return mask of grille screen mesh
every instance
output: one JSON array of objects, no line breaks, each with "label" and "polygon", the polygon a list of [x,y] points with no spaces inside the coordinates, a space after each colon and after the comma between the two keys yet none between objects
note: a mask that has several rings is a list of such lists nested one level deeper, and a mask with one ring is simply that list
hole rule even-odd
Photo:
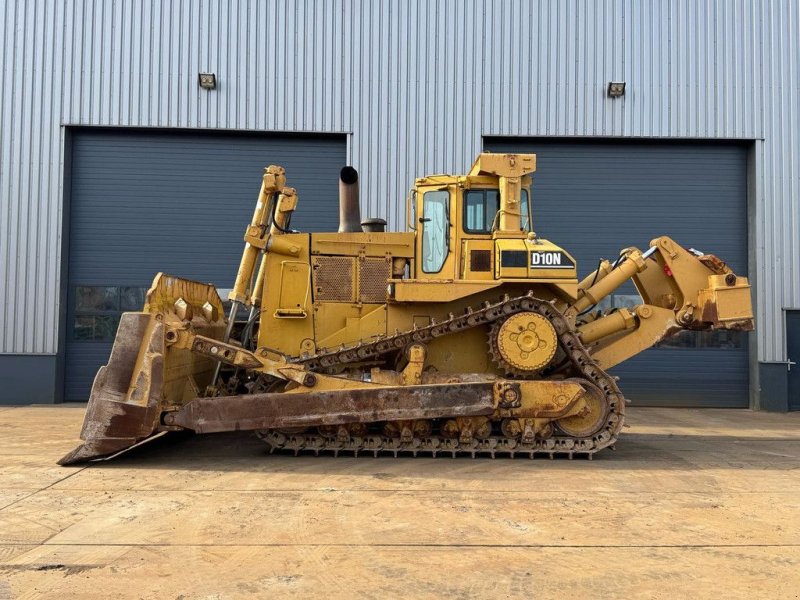
[{"label": "grille screen mesh", "polygon": [[390,277],[390,270],[391,262],[384,259],[368,258],[359,262],[359,298],[362,303],[382,303],[386,301],[386,295],[387,281]]},{"label": "grille screen mesh", "polygon": [[354,302],[354,273],[355,259],[347,257],[313,257],[315,301],[342,302]]}]

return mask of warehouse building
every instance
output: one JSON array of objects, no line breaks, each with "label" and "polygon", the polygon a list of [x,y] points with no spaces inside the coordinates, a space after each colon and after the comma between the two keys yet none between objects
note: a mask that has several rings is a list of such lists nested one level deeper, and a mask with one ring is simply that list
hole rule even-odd
[{"label": "warehouse building", "polygon": [[[306,231],[336,230],[339,167],[352,163],[361,173],[362,215],[388,219],[390,229],[405,228],[405,198],[414,178],[428,173],[465,172],[480,150],[537,153],[533,203],[535,230],[575,254],[582,275],[626,246],[645,247],[656,235],[669,234],[683,244],[719,255],[754,284],[757,332],[686,333],[616,368],[628,396],[637,404],[799,409],[800,397],[800,309],[800,10],[793,0],[641,1],[348,1],[40,1],[4,3],[0,13],[0,62],[3,72],[0,115],[0,403],[85,401],[96,368],[106,361],[120,312],[138,308],[154,273],[160,270],[230,288],[264,165],[282,164],[301,201],[293,226]],[[632,287],[613,296],[614,306],[636,301]]]}]

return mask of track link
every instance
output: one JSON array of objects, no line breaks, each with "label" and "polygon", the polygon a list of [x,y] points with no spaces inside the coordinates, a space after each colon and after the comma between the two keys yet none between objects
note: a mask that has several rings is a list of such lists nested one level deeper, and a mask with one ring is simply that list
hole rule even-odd
[{"label": "track link", "polygon": [[409,441],[378,435],[351,438],[347,441],[310,433],[285,434],[275,430],[262,431],[257,434],[271,447],[271,452],[280,450],[297,453],[368,454],[391,454],[469,456],[524,456],[533,458],[537,455],[551,457],[558,456],[591,455],[614,444],[624,423],[625,401],[613,377],[609,375],[598,366],[564,316],[553,304],[536,298],[532,291],[526,295],[512,298],[506,296],[497,303],[484,303],[480,309],[469,309],[462,315],[456,316],[451,313],[446,320],[424,327],[380,337],[373,341],[334,350],[325,350],[313,355],[304,355],[293,360],[313,371],[321,371],[377,358],[401,350],[412,343],[427,343],[439,337],[480,326],[490,325],[514,314],[525,311],[536,311],[551,321],[557,333],[560,347],[566,356],[567,368],[559,367],[559,371],[570,377],[583,378],[601,389],[611,409],[603,427],[592,436],[579,438],[568,436],[558,431],[552,437],[525,443],[513,438],[494,436],[465,443],[439,436],[415,437]]},{"label": "track link", "polygon": [[544,440],[537,440],[533,443],[526,443],[502,436],[492,436],[487,438],[474,440],[470,443],[463,443],[456,439],[433,436],[422,438],[414,438],[406,443],[397,438],[375,435],[351,438],[346,442],[320,435],[308,434],[289,434],[272,430],[264,432],[258,432],[258,436],[270,446],[270,453],[278,450],[292,452],[296,455],[303,453],[327,453],[337,456],[341,454],[357,456],[363,454],[377,456],[382,454],[397,457],[401,455],[452,456],[464,455],[473,457],[488,456],[492,458],[499,456],[533,458],[537,456],[553,458],[557,455],[565,455],[570,456],[583,454],[589,456],[601,448],[592,449],[591,438],[578,439],[555,437]]}]

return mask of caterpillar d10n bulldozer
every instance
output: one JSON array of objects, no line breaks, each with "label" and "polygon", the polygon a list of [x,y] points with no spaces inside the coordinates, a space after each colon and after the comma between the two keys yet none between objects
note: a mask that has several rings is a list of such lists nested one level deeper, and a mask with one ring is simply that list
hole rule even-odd
[{"label": "caterpillar d10n bulldozer", "polygon": [[[357,172],[349,166],[340,171],[340,230],[335,233],[304,233],[291,230],[290,220],[299,199],[279,166],[266,167],[252,220],[244,233],[245,248],[232,291],[228,316],[214,286],[158,273],[141,312],[123,313],[108,365],[100,368],[93,385],[81,436],[83,443],[59,462],[66,464],[109,457],[166,431],[189,430],[197,433],[251,430],[275,450],[318,453],[519,456],[590,455],[615,443],[624,422],[625,400],[608,369],[683,329],[753,329],[749,283],[716,257],[686,249],[668,237],[655,238],[644,252],[630,247],[579,281],[573,256],[532,230],[531,187],[536,155],[483,153],[465,176],[435,175],[417,179],[408,201],[409,232],[388,233],[379,218],[360,223]],[[633,309],[595,310],[602,299],[631,279],[643,301]]]}]

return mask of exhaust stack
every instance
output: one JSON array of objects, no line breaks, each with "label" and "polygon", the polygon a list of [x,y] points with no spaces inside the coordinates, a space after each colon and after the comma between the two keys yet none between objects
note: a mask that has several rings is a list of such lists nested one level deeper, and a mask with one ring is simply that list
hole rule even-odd
[{"label": "exhaust stack", "polygon": [[358,173],[356,169],[351,166],[346,166],[341,169],[339,185],[339,203],[340,223],[338,233],[351,232],[362,232],[361,224],[359,196]]}]

